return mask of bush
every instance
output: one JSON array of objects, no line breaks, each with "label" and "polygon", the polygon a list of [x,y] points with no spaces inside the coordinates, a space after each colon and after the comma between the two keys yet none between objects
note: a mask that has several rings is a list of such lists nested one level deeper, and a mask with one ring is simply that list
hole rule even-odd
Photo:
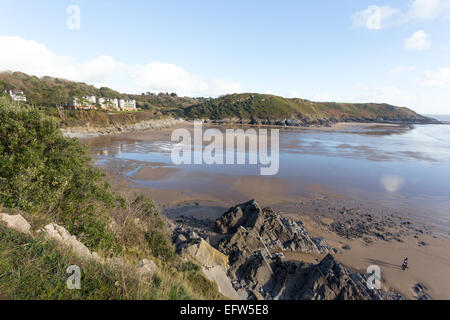
[{"label": "bush", "polygon": [[0,203],[7,208],[17,208],[33,214],[44,214],[51,217],[55,222],[64,225],[71,233],[76,235],[92,249],[108,249],[112,247],[113,237],[107,230],[107,225],[109,221],[106,211],[114,207],[117,199],[103,180],[103,174],[90,164],[91,159],[87,148],[76,140],[63,137],[60,131],[58,122],[51,118],[44,116],[39,110],[14,103],[4,97],[0,97]]},{"label": "bush", "polygon": [[153,254],[164,261],[168,261],[173,258],[174,254],[174,248],[170,244],[166,236],[158,231],[153,231],[153,232],[145,234],[145,237],[148,242]]},{"label": "bush", "polygon": [[[199,267],[176,256],[166,222],[157,209],[153,201],[142,195],[129,199],[117,196],[103,180],[103,174],[92,166],[89,151],[76,140],[63,137],[57,121],[43,114],[37,109],[16,104],[7,97],[0,97],[0,204],[7,208],[24,210],[29,221],[53,221],[65,227],[70,233],[75,235],[92,250],[102,249],[116,254],[120,252],[126,260],[131,259],[129,264],[116,270],[116,266],[81,260],[69,252],[57,247],[53,242],[41,237],[34,239],[4,228],[0,222],[0,298],[19,299],[161,299],[222,298],[214,284],[205,278]],[[135,272],[136,259],[153,257],[159,261],[160,271],[149,281],[142,281]],[[73,264],[79,265],[83,270],[81,290],[67,290],[65,286],[67,277],[66,268]]]}]

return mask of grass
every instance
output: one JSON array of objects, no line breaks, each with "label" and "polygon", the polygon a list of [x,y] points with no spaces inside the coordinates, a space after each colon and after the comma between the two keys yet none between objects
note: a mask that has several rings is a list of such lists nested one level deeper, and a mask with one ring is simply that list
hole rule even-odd
[{"label": "grass", "polygon": [[[167,221],[159,212],[152,200],[140,194],[127,196],[112,191],[106,182],[104,174],[93,166],[88,149],[77,140],[63,137],[59,129],[59,123],[35,108],[14,103],[7,97],[0,97],[0,205],[10,212],[22,214],[33,225],[33,234],[47,223],[54,222],[64,227],[91,250],[98,252],[101,256],[119,258],[123,265],[102,264],[80,260],[68,251],[41,237],[32,238],[7,229],[0,224],[0,296],[13,299],[222,299],[216,284],[206,279],[200,268],[176,255]],[[66,290],[66,268],[72,264],[80,265],[83,274],[81,290]],[[151,259],[159,266],[159,273],[150,279],[140,277],[136,272],[136,266],[141,259]]]},{"label": "grass", "polygon": [[[259,119],[277,120],[297,118],[310,119],[326,118],[342,121],[355,119],[361,121],[408,119],[410,117],[417,117],[416,113],[409,109],[384,104],[366,103],[357,104],[347,103],[317,102],[296,98],[290,99],[268,94],[247,93],[226,95],[215,99],[180,97],[169,93],[132,95],[122,94],[106,87],[98,88],[82,83],[48,77],[39,78],[18,72],[12,73],[0,72],[0,95],[4,90],[17,89],[24,91],[30,104],[40,106],[45,113],[61,120],[61,127],[90,126],[104,127],[114,125],[124,125],[165,116],[174,116],[192,119],[223,119],[236,118],[246,120],[254,118]],[[135,99],[138,107],[146,110],[137,112],[109,112],[98,110],[83,111],[67,109],[63,111],[58,110],[57,106],[66,105],[74,96],[94,95],[100,97]]]},{"label": "grass", "polygon": [[310,118],[314,119],[327,117],[326,118],[342,120],[353,118],[374,120],[379,119],[393,119],[414,116],[418,115],[414,112],[406,108],[401,108],[385,104],[376,104],[372,103],[358,104],[323,102],[314,102],[298,98],[292,99],[266,94],[242,93],[244,94],[232,94],[202,102],[183,109],[184,117],[193,119],[197,118],[218,119],[232,118],[245,119],[265,119],[278,120],[288,118]]},{"label": "grass", "polygon": [[[21,300],[37,299],[48,300],[69,300],[73,299],[94,300],[127,299],[150,299],[179,300],[220,298],[216,287],[203,276],[195,266],[192,270],[188,268],[182,272],[163,266],[157,275],[149,278],[143,278],[138,276],[131,267],[115,267],[110,265],[80,260],[68,251],[60,248],[55,244],[41,237],[35,239],[0,226],[0,293],[3,298]],[[69,274],[65,272],[70,265],[79,265],[82,273],[80,290],[68,290],[66,283]]]}]

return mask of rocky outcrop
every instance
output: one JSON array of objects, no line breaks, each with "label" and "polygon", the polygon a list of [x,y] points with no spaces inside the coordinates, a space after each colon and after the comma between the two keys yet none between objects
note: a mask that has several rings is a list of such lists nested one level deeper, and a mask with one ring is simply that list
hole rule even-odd
[{"label": "rocky outcrop", "polygon": [[157,273],[159,269],[155,262],[151,261],[153,260],[146,259],[142,259],[138,264],[136,268],[137,269],[137,273],[142,276],[152,276]]},{"label": "rocky outcrop", "polygon": [[235,283],[239,287],[243,287],[249,291],[251,297],[255,299],[259,297],[269,300],[275,299],[280,300],[368,300],[373,298],[364,285],[364,277],[352,279],[352,273],[336,261],[330,253],[317,265],[291,261],[287,262],[279,259],[267,263],[262,253],[258,252],[247,260],[239,269]]},{"label": "rocky outcrop", "polygon": [[334,257],[330,253],[318,264],[303,268],[299,268],[298,272],[291,273],[290,276],[296,280],[289,281],[280,296],[281,299],[312,300],[367,300],[372,298],[364,286],[358,281],[355,282],[352,278],[352,274],[344,267],[335,261]]},{"label": "rocky outcrop", "polygon": [[[68,248],[73,251],[73,253],[81,258],[93,259],[97,261],[102,261],[98,254],[94,252],[92,253],[84,244],[77,240],[75,236],[71,235],[65,228],[54,223],[50,223],[36,233],[37,234],[44,233],[46,237],[47,237]],[[20,215],[11,215],[0,213],[0,222],[5,223],[6,227],[19,232],[32,236],[31,231],[31,226],[29,222],[19,214]]]},{"label": "rocky outcrop", "polygon": [[[229,257],[228,275],[237,292],[246,292],[249,299],[261,299],[270,300],[274,299],[291,300],[362,300],[401,299],[401,296],[393,292],[369,290],[366,285],[366,279],[364,275],[352,272],[335,260],[323,239],[311,237],[305,229],[302,223],[282,217],[269,208],[261,209],[256,202],[252,200],[229,209],[216,222],[217,231],[225,235],[217,249]],[[317,264],[307,263],[300,261],[286,261],[283,252],[294,251],[312,254],[316,256],[327,255]]]},{"label": "rocky outcrop", "polygon": [[177,251],[185,258],[196,261],[201,267],[203,272],[209,280],[214,281],[218,286],[219,292],[229,298],[236,300],[246,298],[239,295],[233,287],[230,280],[227,275],[228,267],[229,269],[228,261],[228,257],[214,248],[206,241],[198,236],[194,233],[189,233],[184,235],[180,233],[177,237]]},{"label": "rocky outcrop", "polygon": [[[91,252],[82,242],[78,241],[76,237],[72,235],[63,227],[55,223],[50,223],[43,228],[32,234],[30,231],[31,227],[27,220],[20,215],[11,215],[0,213],[0,223],[3,223],[8,228],[35,238],[42,234],[49,239],[57,243],[63,248],[68,249],[76,256],[82,259],[90,260],[94,260],[99,263],[106,264],[111,268],[125,269],[131,265],[122,257],[112,257],[102,258],[95,252]],[[132,266],[138,276],[143,277],[150,277],[156,274],[159,270],[159,269],[155,262],[149,259],[141,259],[138,264]],[[222,261],[222,266],[227,266],[226,262],[229,258],[218,252],[217,253],[223,256],[216,261]],[[211,257],[215,257],[219,255],[210,255],[205,251],[200,257],[206,261]],[[230,282],[229,287],[235,292]],[[228,279],[224,270],[224,278]]]},{"label": "rocky outcrop", "polygon": [[68,137],[76,137],[84,135],[105,135],[122,133],[129,132],[134,132],[147,130],[154,129],[161,129],[173,127],[178,124],[183,122],[183,120],[173,119],[156,119],[154,120],[146,120],[135,123],[129,124],[119,124],[106,127],[96,127],[92,126],[78,127],[73,127],[61,129],[63,134]]},{"label": "rocky outcrop", "polygon": [[10,215],[2,213],[0,213],[0,222],[1,222],[5,223],[7,227],[16,231],[29,235],[30,233],[31,226],[25,218],[19,214],[17,215]]},{"label": "rocky outcrop", "polygon": [[282,217],[269,208],[261,209],[255,200],[251,201],[241,204],[229,209],[225,214],[216,221],[216,227],[220,233],[231,235],[227,239],[220,244],[220,248],[228,254],[236,248],[240,247],[248,251],[253,252],[257,250],[274,251],[295,251],[307,253],[329,253],[329,247],[325,245],[322,239],[312,239],[301,222],[297,222],[287,218]]},{"label": "rocky outcrop", "polygon": [[191,239],[179,245],[178,248],[182,255],[191,257],[203,266],[209,268],[216,266],[222,266],[225,270],[228,266],[228,257],[211,246],[208,242],[201,238]]},{"label": "rocky outcrop", "polygon": [[334,117],[310,117],[308,116],[296,118],[267,119],[263,118],[256,118],[246,119],[234,118],[212,119],[204,120],[205,123],[209,123],[221,125],[226,124],[261,126],[301,127],[330,127],[335,124],[341,122],[370,123],[408,124],[441,124],[442,122],[437,120],[419,115],[403,116],[397,116],[369,117],[360,116]]},{"label": "rocky outcrop", "polygon": [[47,237],[68,248],[76,255],[81,258],[88,259],[93,259],[97,261],[101,261],[101,259],[96,252],[91,252],[84,244],[77,240],[75,236],[70,234],[65,228],[54,223],[50,223],[43,228],[42,231]]}]

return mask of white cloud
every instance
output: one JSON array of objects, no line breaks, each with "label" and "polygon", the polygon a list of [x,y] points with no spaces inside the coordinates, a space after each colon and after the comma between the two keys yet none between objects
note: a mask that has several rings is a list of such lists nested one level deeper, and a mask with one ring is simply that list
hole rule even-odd
[{"label": "white cloud", "polygon": [[202,92],[208,89],[208,84],[204,82],[198,77],[191,75],[183,69],[175,65],[161,62],[150,62],[150,63],[140,68],[132,74],[132,78],[135,84],[142,87],[147,87],[157,91],[172,91],[195,92]]},{"label": "white cloud", "polygon": [[296,91],[295,90],[291,90],[290,94],[292,98],[302,98],[300,94]]},{"label": "white cloud", "polygon": [[142,89],[149,88],[154,91],[163,91],[176,92],[180,94],[195,95],[206,95],[217,96],[229,93],[238,93],[242,91],[242,86],[238,83],[221,79],[214,79],[208,82],[204,80],[199,76],[192,75],[182,68],[175,65],[163,62],[151,62],[144,66],[135,68],[136,70],[131,74],[131,78],[135,86]]},{"label": "white cloud", "polygon": [[330,102],[334,100],[329,94],[325,93],[323,94],[316,94],[313,99],[313,101],[320,102]]},{"label": "white cloud", "polygon": [[58,70],[62,66],[70,64],[70,57],[58,56],[52,52],[43,45],[32,40],[27,41],[19,37],[7,36],[0,36],[0,70],[21,70],[24,72],[31,72],[31,71],[37,75],[43,75]]},{"label": "white cloud", "polygon": [[429,40],[430,35],[424,31],[423,30],[419,30],[414,33],[408,38],[405,40],[404,45],[405,49],[411,51],[422,51],[427,49],[431,46],[431,42]]},{"label": "white cloud", "polygon": [[406,10],[402,10],[397,8],[393,8],[389,6],[385,6],[369,5],[366,9],[359,11],[352,15],[353,25],[357,27],[363,27],[372,30],[379,30],[388,26],[396,26],[410,22],[416,22],[431,21],[443,16],[444,20],[449,16],[450,10],[450,0],[414,0]]},{"label": "white cloud", "polygon": [[412,72],[416,70],[416,67],[414,66],[409,66],[399,65],[389,70],[389,74],[392,75],[398,75],[407,72]]},{"label": "white cloud", "polygon": [[112,56],[102,55],[98,57],[91,60],[88,60],[78,65],[78,64],[67,66],[68,70],[67,74],[73,79],[83,81],[98,83],[103,81],[107,81],[109,78],[115,74],[127,71],[129,67],[124,64],[118,63]]},{"label": "white cloud", "polygon": [[399,13],[399,10],[388,6],[382,6],[370,5],[369,7],[353,14],[352,18],[354,26],[359,27],[365,27],[370,30],[379,30],[383,28],[386,21],[388,21],[394,17]]},{"label": "white cloud", "polygon": [[[403,88],[393,85],[376,87],[360,84],[351,89],[352,92],[357,92],[357,94],[350,93],[346,94],[345,93],[338,99],[333,99],[333,101],[341,101],[357,103],[365,103],[369,102],[380,103],[385,103],[397,106],[401,106],[409,108],[421,114],[450,114],[450,107],[446,101],[450,101],[450,90],[445,87],[437,87],[426,90],[419,86],[415,86]],[[420,85],[422,83],[418,82],[416,84]]]},{"label": "white cloud", "polygon": [[111,56],[101,55],[92,59],[79,62],[69,56],[59,55],[51,51],[44,45],[32,40],[28,40],[15,36],[0,36],[0,71],[20,71],[32,75],[41,76],[45,75],[86,82],[98,86],[106,85],[123,92],[136,93],[144,91],[166,91],[175,92],[181,95],[208,95],[215,96],[228,93],[240,92],[242,89],[240,83],[218,79],[207,81],[198,76],[192,75],[182,68],[173,64],[162,62],[150,62],[144,66],[130,65],[118,62]]},{"label": "white cloud", "polygon": [[242,86],[240,83],[227,80],[223,79],[216,79],[212,81],[211,80],[208,91],[213,96],[217,96],[229,93],[240,93],[243,91]]},{"label": "white cloud", "polygon": [[428,21],[438,18],[441,14],[445,14],[450,7],[450,1],[446,0],[415,0],[412,4],[408,11],[407,15],[407,19],[411,20]]},{"label": "white cloud", "polygon": [[416,96],[414,93],[401,89],[395,86],[384,86],[382,87],[370,88],[366,88],[366,90],[360,93],[360,101],[372,102],[377,103],[385,103],[397,105],[402,106],[413,107],[412,102]]},{"label": "white cloud", "polygon": [[81,63],[74,62],[74,59],[68,56],[58,55],[51,51],[44,45],[32,40],[26,40],[20,37],[14,36],[0,36],[0,66],[0,70],[20,71],[39,76],[49,75],[59,77],[80,81],[98,82],[107,80],[113,74],[124,70],[125,66],[115,61],[113,57],[104,55],[98,57],[94,59],[85,61]]},{"label": "white cloud", "polygon": [[425,73],[421,81],[421,84],[425,86],[436,87],[443,87],[450,86],[450,68],[448,67],[443,67],[436,71],[429,71]]}]

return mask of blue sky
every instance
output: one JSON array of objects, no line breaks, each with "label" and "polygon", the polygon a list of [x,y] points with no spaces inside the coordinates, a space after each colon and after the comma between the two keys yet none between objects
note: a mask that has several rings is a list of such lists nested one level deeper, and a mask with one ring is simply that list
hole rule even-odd
[{"label": "blue sky", "polygon": [[[0,0],[0,70],[21,71],[32,74],[57,76],[134,93],[168,91],[191,96],[214,96],[235,92],[250,92],[273,93],[288,97],[300,97],[318,101],[385,102],[409,107],[421,113],[450,114],[450,0],[363,1],[359,0],[299,1],[214,0],[206,1],[146,1],[22,0],[8,1]],[[75,4],[80,10],[80,29],[69,29],[66,22],[71,15],[66,9]]]}]

